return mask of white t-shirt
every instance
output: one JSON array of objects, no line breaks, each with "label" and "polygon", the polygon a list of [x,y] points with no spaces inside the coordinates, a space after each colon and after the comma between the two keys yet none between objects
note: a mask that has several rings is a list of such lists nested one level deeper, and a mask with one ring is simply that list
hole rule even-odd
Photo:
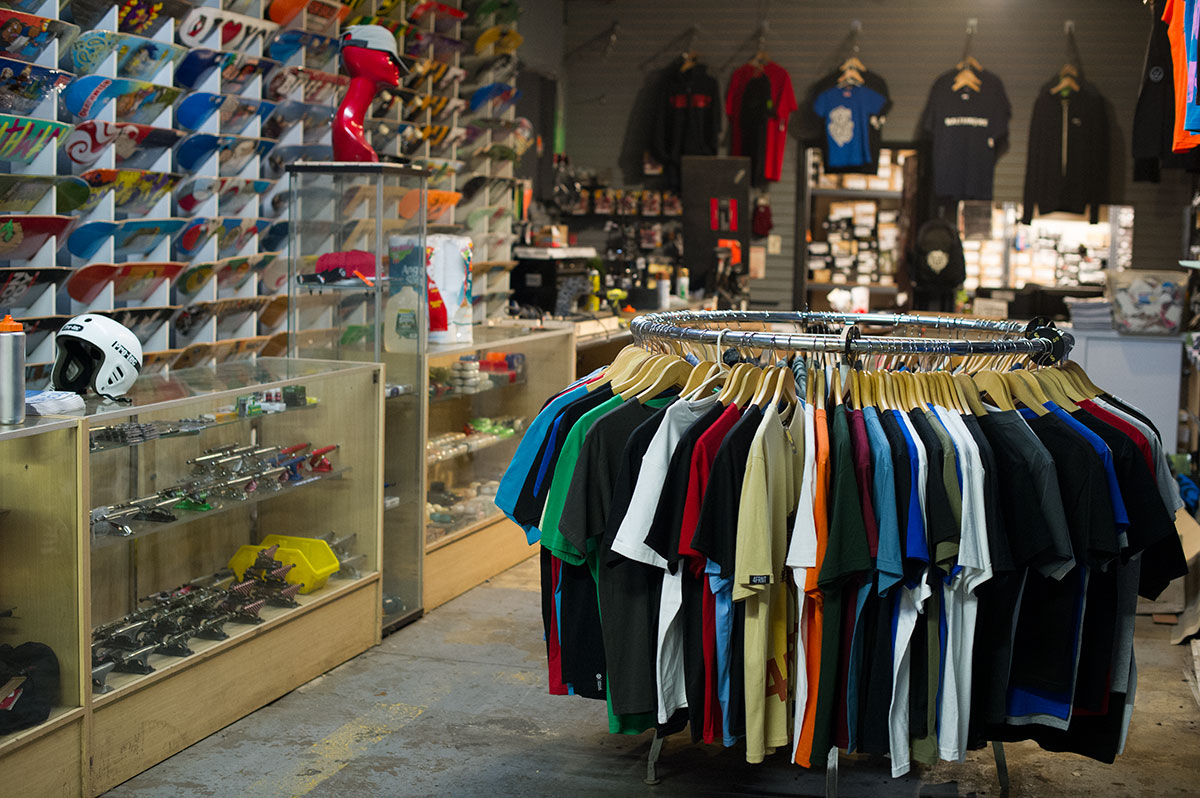
[{"label": "white t-shirt", "polygon": [[[815,497],[815,457],[816,453],[815,412],[812,405],[806,405],[803,410],[803,465],[799,496],[786,563],[792,569],[797,591],[796,609],[799,627],[796,635],[794,663],[792,676],[794,703],[792,747],[793,758],[798,745],[809,695],[808,691],[805,643],[807,636],[807,622],[805,610],[806,592],[803,588],[807,569],[816,566],[816,528],[814,515]],[[802,415],[798,408],[797,415]]]}]

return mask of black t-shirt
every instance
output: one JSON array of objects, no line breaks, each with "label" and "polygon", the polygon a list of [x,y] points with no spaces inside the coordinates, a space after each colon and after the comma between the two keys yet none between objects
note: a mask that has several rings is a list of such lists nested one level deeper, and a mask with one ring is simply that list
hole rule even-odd
[{"label": "black t-shirt", "polygon": [[690,477],[691,460],[697,441],[726,409],[718,403],[708,410],[684,431],[673,451],[657,508],[644,542],[667,561],[670,572],[676,573],[681,558],[679,547],[684,510]]},{"label": "black t-shirt", "polygon": [[952,90],[957,71],[947,72],[938,77],[932,86],[922,120],[922,130],[932,141],[934,192],[936,197],[959,200],[991,200],[993,196],[993,179],[995,162],[1006,146],[1011,108],[1003,84],[995,74],[985,70],[979,74],[982,86],[978,93],[969,89]]},{"label": "black t-shirt", "polygon": [[611,552],[612,543],[628,508],[644,455],[665,416],[665,409],[654,411],[644,406],[628,407],[628,402],[596,421],[608,421],[599,432],[615,444],[625,439],[613,488],[598,558],[608,566],[599,568],[598,581],[599,604],[602,617],[610,619],[603,627],[613,712],[617,714],[637,714],[657,711],[656,670],[657,628],[661,590],[662,570]]},{"label": "black t-shirt", "polygon": [[1001,509],[1002,501],[1000,494],[999,469],[993,450],[976,417],[964,413],[961,417],[967,429],[977,446],[985,473],[984,488],[984,505],[989,553],[993,574],[1012,572],[1016,570]]},{"label": "black t-shirt", "polygon": [[932,558],[939,543],[958,543],[961,529],[954,516],[946,490],[944,471],[947,454],[922,410],[910,410],[908,416],[924,447],[927,455],[926,496],[926,531],[928,548]]},{"label": "black t-shirt", "polygon": [[[557,425],[551,425],[551,430],[543,440],[516,501],[513,515],[521,526],[537,526],[540,522],[555,467],[569,431],[583,414],[613,397],[613,391],[608,383],[565,406],[560,414]],[[543,458],[547,458],[546,469],[540,469]],[[543,474],[539,483],[539,473]]]},{"label": "black t-shirt", "polygon": [[738,112],[737,123],[741,130],[741,153],[751,159],[751,184],[756,187],[765,187],[768,181],[765,176],[765,166],[767,154],[767,126],[774,121],[774,110],[772,104],[772,91],[770,79],[762,72],[748,81],[743,89],[741,104]]},{"label": "black t-shirt", "polygon": [[[1074,646],[1065,644],[1076,639],[1083,570],[1078,566],[1058,582],[1031,570],[1027,578],[1015,639],[1011,683],[1028,688],[1069,695],[1076,667]],[[1029,426],[1054,458],[1065,513],[1077,564],[1085,562],[1093,540],[1115,539],[1116,531],[1103,463],[1088,441],[1053,413],[1027,419]]]},{"label": "black t-shirt", "polygon": [[[894,480],[897,508],[897,518],[900,540],[900,549],[903,554],[907,552],[908,520],[913,476],[910,463],[908,446],[899,422],[892,411],[883,411],[878,415],[886,436],[892,456]],[[904,556],[903,567],[905,581],[911,584],[916,582],[923,569],[923,563]]]}]

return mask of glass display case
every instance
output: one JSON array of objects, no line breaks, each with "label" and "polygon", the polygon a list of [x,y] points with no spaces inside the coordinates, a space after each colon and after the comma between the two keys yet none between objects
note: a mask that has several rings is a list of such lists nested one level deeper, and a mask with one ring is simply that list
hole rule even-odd
[{"label": "glass display case", "polygon": [[[426,219],[438,214],[442,199],[427,188],[423,171],[391,164],[302,164],[291,165],[292,220],[289,277],[289,339],[294,356],[342,360],[375,360],[385,365],[383,574],[384,628],[392,628],[478,584],[533,553],[522,534],[498,512],[491,501],[499,478],[542,400],[574,372],[573,325],[547,326],[534,322],[474,324],[472,281],[473,241],[451,233],[426,235]],[[351,261],[367,267],[369,273],[335,272]],[[392,601],[416,587],[418,603]]]},{"label": "glass display case", "polygon": [[[308,163],[289,164],[290,217],[288,347],[292,356],[384,363],[388,395],[417,394],[424,388],[422,359],[426,343],[425,229],[429,198],[426,171],[390,163]],[[423,405],[388,402],[384,427],[383,622],[385,629],[417,618],[421,611],[423,460],[419,441],[424,429]]]},{"label": "glass display case", "polygon": [[49,715],[34,726],[0,737],[0,780],[22,786],[21,794],[95,795],[117,785],[370,647],[380,640],[383,397],[379,364],[261,358],[140,376],[123,403],[91,399],[79,418],[32,417],[19,426],[0,430],[0,643],[45,643],[58,659],[60,678]]}]

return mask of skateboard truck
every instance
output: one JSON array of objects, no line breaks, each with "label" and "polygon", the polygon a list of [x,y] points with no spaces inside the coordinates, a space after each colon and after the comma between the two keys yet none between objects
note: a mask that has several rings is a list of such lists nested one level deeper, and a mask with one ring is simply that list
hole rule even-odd
[{"label": "skateboard truck", "polygon": [[191,655],[195,652],[188,646],[188,640],[192,635],[188,632],[182,632],[175,634],[163,637],[154,649],[154,653],[170,656],[179,657],[186,657]]},{"label": "skateboard truck", "polygon": [[279,481],[284,482],[296,482],[304,479],[300,469],[306,459],[306,455],[301,455],[285,460],[279,462],[278,466],[284,469]]},{"label": "skateboard truck", "polygon": [[214,617],[205,620],[194,629],[194,636],[201,639],[212,640],[221,640],[226,639],[230,636],[224,631],[223,626],[231,617],[229,613],[223,613]]},{"label": "skateboard truck", "polygon": [[150,620],[139,620],[132,623],[128,623],[113,630],[105,639],[105,644],[109,647],[125,650],[135,650],[144,644],[139,639],[150,623]]},{"label": "skateboard truck", "polygon": [[290,608],[299,606],[299,602],[295,598],[304,584],[289,584],[281,587],[262,585],[255,593],[260,598],[265,599],[269,605]]},{"label": "skateboard truck", "polygon": [[228,606],[231,616],[229,620],[239,623],[251,625],[257,625],[265,622],[265,620],[259,616],[260,611],[266,604],[266,600],[260,599],[255,601],[239,604],[230,603]]},{"label": "skateboard truck", "polygon": [[93,692],[96,694],[104,694],[112,691],[113,688],[107,685],[106,680],[108,676],[116,667],[116,663],[110,660],[98,664],[94,664],[91,670],[91,677]]},{"label": "skateboard truck", "polygon": [[153,643],[131,651],[111,650],[107,653],[116,664],[115,671],[120,672],[143,674],[153,673],[155,669],[148,662],[148,657],[155,652],[157,645]]},{"label": "skateboard truck", "polygon": [[314,451],[309,458],[308,464],[310,469],[316,473],[326,473],[332,471],[332,464],[324,455],[337,449],[338,445],[330,445]]}]

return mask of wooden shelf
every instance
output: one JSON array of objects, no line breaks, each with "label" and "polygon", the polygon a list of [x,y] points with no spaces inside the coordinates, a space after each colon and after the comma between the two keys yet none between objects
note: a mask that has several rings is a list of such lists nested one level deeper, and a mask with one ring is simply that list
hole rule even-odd
[{"label": "wooden shelf", "polygon": [[848,289],[856,287],[867,287],[872,294],[893,294],[898,293],[899,289],[897,285],[891,285],[873,284],[865,285],[853,283],[823,283],[809,282],[806,286],[807,290],[813,291],[824,292],[840,288]]},{"label": "wooden shelf", "polygon": [[67,707],[57,706],[52,709],[48,719],[32,727],[5,735],[0,735],[0,757],[7,755],[12,751],[51,733],[67,724],[82,718],[86,712],[85,707]]},{"label": "wooden shelf", "polygon": [[902,198],[902,192],[886,190],[861,190],[837,188],[812,188],[809,193],[814,197],[822,197],[852,199],[893,199],[898,200]]}]

